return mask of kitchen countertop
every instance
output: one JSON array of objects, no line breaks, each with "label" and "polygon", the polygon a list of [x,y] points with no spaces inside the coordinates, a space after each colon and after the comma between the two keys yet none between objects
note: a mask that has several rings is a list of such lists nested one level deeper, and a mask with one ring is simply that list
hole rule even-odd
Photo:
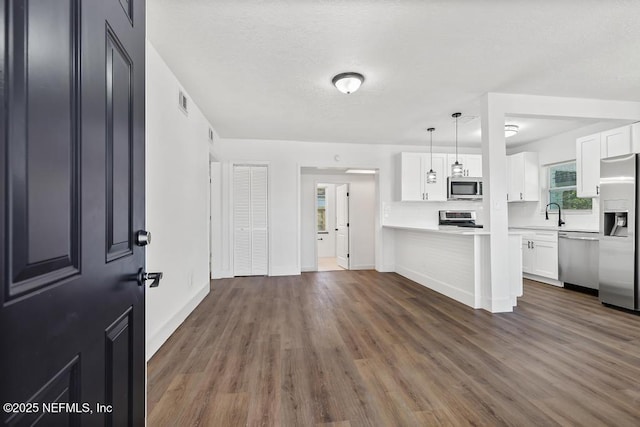
[{"label": "kitchen countertop", "polygon": [[561,226],[563,227],[553,226],[510,226],[509,229],[529,229],[533,230],[556,231],[579,232],[599,233],[599,230],[581,228],[569,227]]},{"label": "kitchen countertop", "polygon": [[[438,233],[469,236],[477,236],[490,235],[490,231],[482,229],[465,227],[447,226],[440,227],[438,226],[409,226],[388,224],[384,224],[383,227],[397,229],[412,231],[434,232]],[[510,231],[509,234],[514,235],[523,234],[518,232]]]},{"label": "kitchen countertop", "polygon": [[[465,227],[447,226],[410,226],[391,224],[382,224],[383,227],[413,231],[437,232],[440,233],[460,235],[489,235],[491,231],[481,229]],[[552,231],[583,232],[598,233],[598,230],[571,227],[545,226],[510,226],[509,229],[510,234],[523,234],[522,232],[518,232],[514,230],[529,230]]]}]

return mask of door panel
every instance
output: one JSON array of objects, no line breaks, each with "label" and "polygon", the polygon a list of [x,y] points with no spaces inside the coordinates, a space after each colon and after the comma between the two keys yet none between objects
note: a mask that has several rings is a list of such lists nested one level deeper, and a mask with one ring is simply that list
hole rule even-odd
[{"label": "door panel", "polygon": [[577,191],[578,197],[594,197],[598,196],[599,181],[600,177],[600,157],[601,151],[600,134],[596,134],[577,139]]},{"label": "door panel", "polygon": [[[79,273],[79,240],[80,233],[78,187],[79,172],[76,160],[79,154],[78,134],[79,130],[79,105],[77,101],[78,88],[75,70],[68,66],[78,57],[79,45],[68,41],[77,38],[79,22],[77,4],[67,1],[52,5],[30,2],[10,2],[6,11],[15,36],[9,39],[8,64],[14,76],[5,93],[10,109],[5,111],[4,117],[7,128],[7,139],[12,142],[7,146],[8,162],[11,166],[11,175],[5,175],[8,185],[6,206],[11,207],[8,234],[6,281],[5,302],[52,285]],[[54,50],[61,56],[44,65],[42,55],[48,50]],[[43,25],[44,31],[52,31],[46,38],[30,25],[32,21]]]},{"label": "door panel", "polygon": [[236,165],[233,172],[234,176],[233,212],[234,220],[234,276],[261,275],[268,275],[268,179],[268,168],[264,166],[240,166]]},{"label": "door panel", "polygon": [[424,199],[424,192],[423,183],[425,179],[423,176],[423,168],[422,161],[423,155],[419,153],[401,153],[401,201],[418,201]]},{"label": "door panel", "polygon": [[336,185],[336,252],[337,262],[340,267],[347,269],[349,269],[349,205],[348,184]]},{"label": "door panel", "polygon": [[0,348],[12,350],[0,352],[0,401],[5,402],[63,402],[113,405],[113,413],[29,414],[0,414],[1,425],[144,425],[144,297],[145,291],[135,279],[138,268],[144,268],[144,248],[133,245],[134,232],[144,228],[144,143],[145,1],[126,1],[132,21],[119,1],[39,0],[8,0],[0,3],[0,29],[4,38],[0,77],[0,119],[6,132],[0,133],[0,270],[4,282],[0,289]]},{"label": "door panel", "polygon": [[558,247],[557,243],[546,242],[537,240],[534,241],[535,249],[535,268],[533,273],[542,276],[558,280]]},{"label": "door panel", "polygon": [[107,261],[111,261],[120,257],[130,255],[133,247],[132,212],[133,187],[132,182],[132,123],[132,101],[131,73],[132,61],[109,27],[107,33],[106,72],[106,102],[107,132],[106,139],[107,161],[106,171],[107,195]]},{"label": "door panel", "polygon": [[601,133],[601,158],[605,158],[628,154],[632,153],[631,126],[625,126],[623,127],[607,131]]}]

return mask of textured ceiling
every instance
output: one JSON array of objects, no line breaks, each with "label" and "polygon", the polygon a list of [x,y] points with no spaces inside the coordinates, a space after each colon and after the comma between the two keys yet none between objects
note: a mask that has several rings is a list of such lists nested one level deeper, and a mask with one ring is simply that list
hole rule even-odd
[{"label": "textured ceiling", "polygon": [[[427,139],[425,128],[435,126],[440,141],[450,141],[453,136],[452,112],[461,111],[464,116],[479,116],[479,99],[486,91],[640,101],[640,0],[570,0],[540,1],[504,0],[338,1],[148,0],[148,35],[153,44],[222,137],[369,143],[422,144]],[[360,91],[350,95],[340,94],[330,83],[335,74],[347,71],[361,72],[366,79]],[[461,146],[479,143],[479,118],[460,125]],[[558,123],[547,129],[543,120],[537,124],[536,138],[557,133]],[[532,141],[523,128],[516,143]]]}]

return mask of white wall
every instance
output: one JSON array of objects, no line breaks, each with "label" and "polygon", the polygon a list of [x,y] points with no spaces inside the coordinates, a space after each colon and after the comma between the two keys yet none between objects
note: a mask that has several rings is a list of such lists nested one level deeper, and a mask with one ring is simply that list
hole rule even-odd
[{"label": "white wall", "polygon": [[375,195],[376,191],[374,175],[339,174],[335,175],[317,175],[303,173],[301,179],[301,271],[315,271],[315,247],[316,243],[315,208],[315,183],[340,183],[349,184],[350,230],[350,269],[373,269],[375,265],[374,237],[375,233],[375,213],[377,209]]},{"label": "white wall", "polygon": [[[540,168],[552,164],[576,160],[576,138],[615,128],[621,125],[617,122],[603,122],[584,127],[507,150],[509,154],[527,151],[538,152]],[[540,202],[527,202],[509,203],[508,207],[509,213],[509,226],[520,226],[533,225],[542,226],[555,225],[557,221],[557,213],[549,214],[549,221],[545,220],[544,209],[546,205],[546,198],[545,189],[547,185],[547,176],[541,168],[540,179]],[[587,229],[597,231],[599,226],[599,198],[593,198],[593,210],[582,212],[563,212],[563,218],[566,222],[565,227]]]},{"label": "white wall", "polygon": [[208,141],[209,124],[190,98],[189,116],[185,116],[178,106],[179,83],[152,45],[147,42],[146,112],[146,227],[153,234],[152,242],[146,249],[146,271],[162,271],[164,275],[159,287],[146,289],[146,317],[147,359],[152,356],[209,291],[209,237],[209,158],[211,145]]},{"label": "white wall", "polygon": [[[427,152],[426,147],[412,146],[305,142],[301,141],[280,141],[221,139],[219,144],[219,158],[223,163],[219,176],[213,178],[221,180],[220,200],[212,202],[229,207],[229,190],[231,186],[230,165],[234,162],[268,162],[270,178],[270,275],[295,275],[301,272],[300,174],[300,167],[345,167],[378,169],[374,224],[375,268],[379,271],[394,271],[393,231],[381,228],[381,207],[400,197],[396,190],[398,155],[401,151]],[[232,236],[229,230],[228,220],[222,219],[223,234],[214,244],[214,253],[218,253],[221,269],[215,277],[230,277],[234,274],[229,267],[232,263],[230,259]],[[434,147],[435,152],[453,152],[452,145],[445,148]],[[406,209],[425,209],[413,204]],[[478,149],[467,151],[477,153]]]}]

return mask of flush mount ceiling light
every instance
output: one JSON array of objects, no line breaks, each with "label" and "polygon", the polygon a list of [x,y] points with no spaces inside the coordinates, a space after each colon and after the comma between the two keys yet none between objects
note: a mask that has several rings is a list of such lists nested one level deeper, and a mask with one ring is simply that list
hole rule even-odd
[{"label": "flush mount ceiling light", "polygon": [[430,169],[427,175],[426,179],[427,183],[432,184],[437,182],[437,177],[436,172],[432,169],[433,163],[433,152],[432,148],[433,140],[433,131],[435,131],[435,128],[428,128],[427,130],[430,134],[430,154],[431,160]]},{"label": "flush mount ceiling light", "polygon": [[332,82],[337,89],[341,92],[345,94],[350,94],[358,90],[364,81],[364,75],[354,72],[346,72],[336,75],[332,80]]},{"label": "flush mount ceiling light", "polygon": [[505,137],[508,137],[506,138],[516,135],[519,131],[519,127],[518,125],[510,124],[506,124],[505,127]]},{"label": "flush mount ceiling light", "polygon": [[464,173],[463,165],[458,162],[458,118],[462,115],[459,111],[458,113],[453,113],[452,116],[455,120],[455,162],[451,166],[451,177],[462,177]]}]

